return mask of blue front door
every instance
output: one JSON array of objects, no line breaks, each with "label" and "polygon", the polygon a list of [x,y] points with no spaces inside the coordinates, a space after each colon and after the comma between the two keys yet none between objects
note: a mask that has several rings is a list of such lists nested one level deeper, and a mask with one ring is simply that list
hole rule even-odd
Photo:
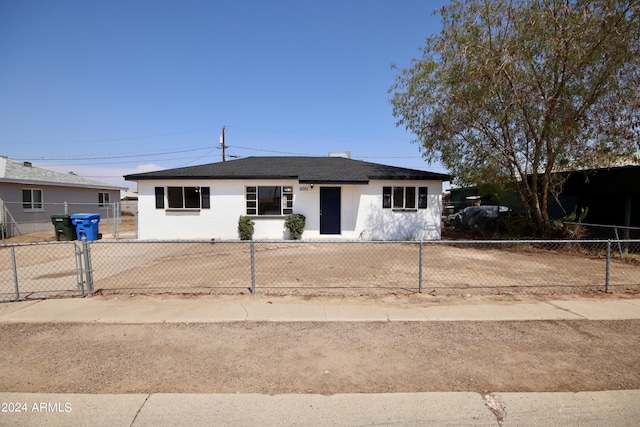
[{"label": "blue front door", "polygon": [[341,234],[341,187],[320,187],[320,234]]}]

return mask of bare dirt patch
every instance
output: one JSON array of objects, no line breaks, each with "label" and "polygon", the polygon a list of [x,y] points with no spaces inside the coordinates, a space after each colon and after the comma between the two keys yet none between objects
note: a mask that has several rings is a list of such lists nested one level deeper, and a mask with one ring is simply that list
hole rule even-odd
[{"label": "bare dirt patch", "polygon": [[[293,295],[316,296],[335,295],[358,296],[401,293],[408,296],[419,291],[433,295],[485,295],[520,294],[559,295],[604,292],[607,273],[603,242],[501,242],[444,240],[439,242],[345,242],[315,241],[293,242],[257,242],[179,241],[168,242],[150,241],[128,241],[106,238],[90,244],[93,288],[105,295],[118,293],[233,294],[248,293],[253,283],[257,292],[266,295]],[[28,245],[14,247],[22,296],[34,291],[37,298],[45,291],[50,295],[65,295],[77,291],[77,280],[70,272],[76,268],[76,246],[70,242],[58,242],[62,244]],[[611,292],[640,293],[640,264],[616,257],[611,261],[609,275]],[[10,247],[0,247],[0,278],[6,277],[6,285],[0,291],[10,297],[14,292]],[[54,238],[52,230],[47,236]]]},{"label": "bare dirt patch", "polygon": [[[53,224],[50,230],[17,235],[5,239],[4,243],[9,244],[31,243],[48,242],[52,242],[56,241],[56,237]],[[136,228],[135,220],[129,217],[124,217],[122,221],[118,226],[118,231],[122,238],[131,238],[135,236]],[[104,224],[98,228],[105,239],[113,239],[113,224]]]},{"label": "bare dirt patch", "polygon": [[523,321],[519,322],[409,322],[333,323],[311,322],[287,323],[159,324],[0,324],[0,390],[10,392],[97,393],[317,393],[321,394],[450,391],[474,391],[484,393],[495,391],[567,391],[640,389],[640,321]]},{"label": "bare dirt patch", "polygon": [[[600,291],[605,289],[606,261],[600,257],[587,253],[545,249],[516,244],[432,242],[423,244],[421,270],[419,242],[359,242],[343,243],[310,241],[301,243],[287,242],[254,242],[254,268],[252,273],[250,247],[247,242],[191,242],[177,243],[143,242],[136,243],[104,242],[92,246],[95,288],[106,292],[150,292],[162,289],[166,292],[187,293],[230,293],[247,292],[254,273],[257,293],[275,295],[361,295],[396,292],[409,293],[418,292],[421,273],[423,291],[443,295],[514,293],[548,295]],[[640,267],[613,260],[610,272],[612,291],[640,290]]]}]

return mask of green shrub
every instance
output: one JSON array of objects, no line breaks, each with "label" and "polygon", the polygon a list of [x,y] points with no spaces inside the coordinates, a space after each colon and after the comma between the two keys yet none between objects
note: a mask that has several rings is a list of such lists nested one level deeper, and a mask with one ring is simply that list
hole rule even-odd
[{"label": "green shrub", "polygon": [[293,240],[299,240],[303,233],[305,225],[305,216],[301,214],[289,214],[285,219],[285,226],[289,232],[289,238]]},{"label": "green shrub", "polygon": [[254,223],[249,216],[243,215],[239,217],[238,226],[238,232],[241,240],[250,240],[253,238],[255,221]]}]

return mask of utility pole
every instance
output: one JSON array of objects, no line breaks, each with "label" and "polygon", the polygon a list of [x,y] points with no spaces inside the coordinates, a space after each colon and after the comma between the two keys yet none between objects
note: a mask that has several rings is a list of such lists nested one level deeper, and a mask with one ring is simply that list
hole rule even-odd
[{"label": "utility pole", "polygon": [[225,151],[226,147],[225,142],[225,132],[226,128],[224,125],[222,128],[221,138],[220,136],[220,142],[222,149],[222,162],[225,162],[226,160]]}]

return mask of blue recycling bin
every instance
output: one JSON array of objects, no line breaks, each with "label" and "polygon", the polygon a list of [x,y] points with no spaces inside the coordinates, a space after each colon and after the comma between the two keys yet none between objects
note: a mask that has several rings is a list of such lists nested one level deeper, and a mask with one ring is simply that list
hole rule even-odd
[{"label": "blue recycling bin", "polygon": [[75,226],[76,230],[77,239],[80,240],[85,237],[90,241],[101,239],[102,236],[99,232],[99,223],[101,214],[89,213],[71,214],[71,223]]}]

